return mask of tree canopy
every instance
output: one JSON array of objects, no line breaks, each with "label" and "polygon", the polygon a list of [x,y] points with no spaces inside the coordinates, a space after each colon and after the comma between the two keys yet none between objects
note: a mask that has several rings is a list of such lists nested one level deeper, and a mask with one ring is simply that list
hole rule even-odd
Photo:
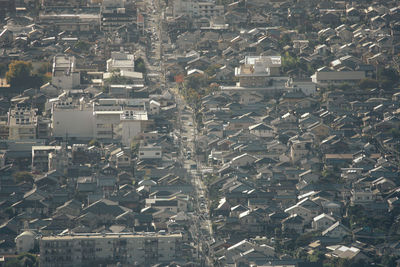
[{"label": "tree canopy", "polygon": [[144,61],[140,56],[139,58],[135,60],[135,71],[145,73],[146,71],[146,69]]},{"label": "tree canopy", "polygon": [[33,67],[31,62],[21,61],[14,61],[9,64],[7,73],[6,74],[6,79],[12,88],[17,91],[21,91],[28,88],[38,88],[46,82],[47,78],[45,74],[33,73]]},{"label": "tree canopy", "polygon": [[25,182],[32,182],[33,180],[33,176],[30,172],[24,171],[20,171],[22,172],[18,172],[13,175],[14,179],[16,183]]}]

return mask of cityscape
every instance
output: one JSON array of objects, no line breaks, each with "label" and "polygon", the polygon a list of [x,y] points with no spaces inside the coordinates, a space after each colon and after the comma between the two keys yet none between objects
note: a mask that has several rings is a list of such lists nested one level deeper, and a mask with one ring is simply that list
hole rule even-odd
[{"label": "cityscape", "polygon": [[0,267],[164,267],[400,267],[400,2],[393,0],[0,0]]}]

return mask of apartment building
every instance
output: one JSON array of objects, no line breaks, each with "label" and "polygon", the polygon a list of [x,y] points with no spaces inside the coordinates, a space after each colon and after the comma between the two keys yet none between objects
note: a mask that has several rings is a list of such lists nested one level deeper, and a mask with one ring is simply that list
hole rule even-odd
[{"label": "apartment building", "polygon": [[17,105],[13,108],[10,108],[8,114],[9,140],[19,140],[36,139],[37,115],[36,117],[37,110],[25,105]]},{"label": "apartment building", "polygon": [[[86,13],[74,13],[63,13],[59,14],[49,13],[43,13],[39,14],[39,20],[42,24],[47,25],[51,25],[57,29],[61,31],[74,32],[86,33],[98,31],[100,28],[100,18],[101,20],[100,14]],[[64,4],[67,1],[63,0]]]},{"label": "apartment building", "polygon": [[72,266],[76,267],[85,266],[96,266],[100,264],[111,264],[119,263],[125,266],[150,266],[157,263],[169,263],[180,256],[182,236],[181,234],[143,233],[108,233],[104,234],[98,233],[89,233],[85,234],[71,234],[56,236],[45,236],[40,239],[40,266],[46,267],[61,266]]},{"label": "apartment building", "polygon": [[204,1],[182,0],[174,0],[173,3],[173,13],[174,17],[178,17],[184,15],[194,18],[207,18],[220,17],[224,15],[224,5],[217,5],[211,1]]},{"label": "apartment building", "polygon": [[32,146],[32,170],[40,171],[43,172],[47,172],[49,169],[49,154],[58,150],[61,150],[61,146]]}]

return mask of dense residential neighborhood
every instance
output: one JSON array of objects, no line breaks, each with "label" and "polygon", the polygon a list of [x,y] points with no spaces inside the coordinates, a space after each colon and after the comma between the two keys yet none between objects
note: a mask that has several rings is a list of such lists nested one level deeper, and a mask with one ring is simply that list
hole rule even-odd
[{"label": "dense residential neighborhood", "polygon": [[317,267],[400,266],[400,4],[393,0],[83,0],[0,0],[0,266],[110,266],[142,266]]}]

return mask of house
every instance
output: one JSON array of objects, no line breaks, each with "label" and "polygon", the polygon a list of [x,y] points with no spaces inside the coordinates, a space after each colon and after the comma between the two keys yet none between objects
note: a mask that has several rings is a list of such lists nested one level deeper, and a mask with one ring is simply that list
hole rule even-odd
[{"label": "house", "polygon": [[336,222],[336,219],[335,219],[331,216],[327,214],[323,213],[313,218],[312,225],[313,230],[320,231],[324,231]]},{"label": "house", "polygon": [[267,125],[263,123],[259,123],[249,127],[249,129],[250,133],[255,135],[255,136],[267,138],[273,137],[275,136],[274,129]]},{"label": "house", "polygon": [[335,245],[333,246],[329,246],[327,247],[328,251],[325,255],[328,257],[337,258],[339,258],[351,260],[356,262],[362,260],[369,262],[368,261],[370,260],[369,257],[364,254],[360,249],[361,248],[353,247],[349,247],[342,245]]},{"label": "house", "polygon": [[163,147],[154,145],[148,144],[141,144],[139,147],[139,154],[138,152],[139,159],[144,160],[150,160],[154,159],[154,160],[163,158],[162,157],[162,148]]},{"label": "house", "polygon": [[232,166],[239,167],[245,166],[249,165],[253,163],[257,160],[257,158],[246,153],[243,154],[232,159],[230,163]]},{"label": "house", "polygon": [[13,42],[13,34],[10,30],[6,29],[5,29],[1,32],[0,33],[0,47],[6,47],[10,46]]},{"label": "house", "polygon": [[305,198],[300,201],[294,205],[284,210],[287,213],[293,215],[297,214],[298,215],[302,217],[305,223],[311,222],[312,221],[314,217],[318,215],[321,209],[319,205],[307,198]]},{"label": "house", "polygon": [[299,234],[303,233],[304,225],[305,223],[304,218],[297,214],[294,214],[282,220],[281,225],[282,223],[282,231],[286,232],[289,231],[294,231]]},{"label": "house", "polygon": [[337,222],[333,224],[328,228],[322,232],[322,236],[324,236],[334,238],[338,238],[342,239],[346,236],[351,235],[351,231],[339,221],[337,221]]}]

